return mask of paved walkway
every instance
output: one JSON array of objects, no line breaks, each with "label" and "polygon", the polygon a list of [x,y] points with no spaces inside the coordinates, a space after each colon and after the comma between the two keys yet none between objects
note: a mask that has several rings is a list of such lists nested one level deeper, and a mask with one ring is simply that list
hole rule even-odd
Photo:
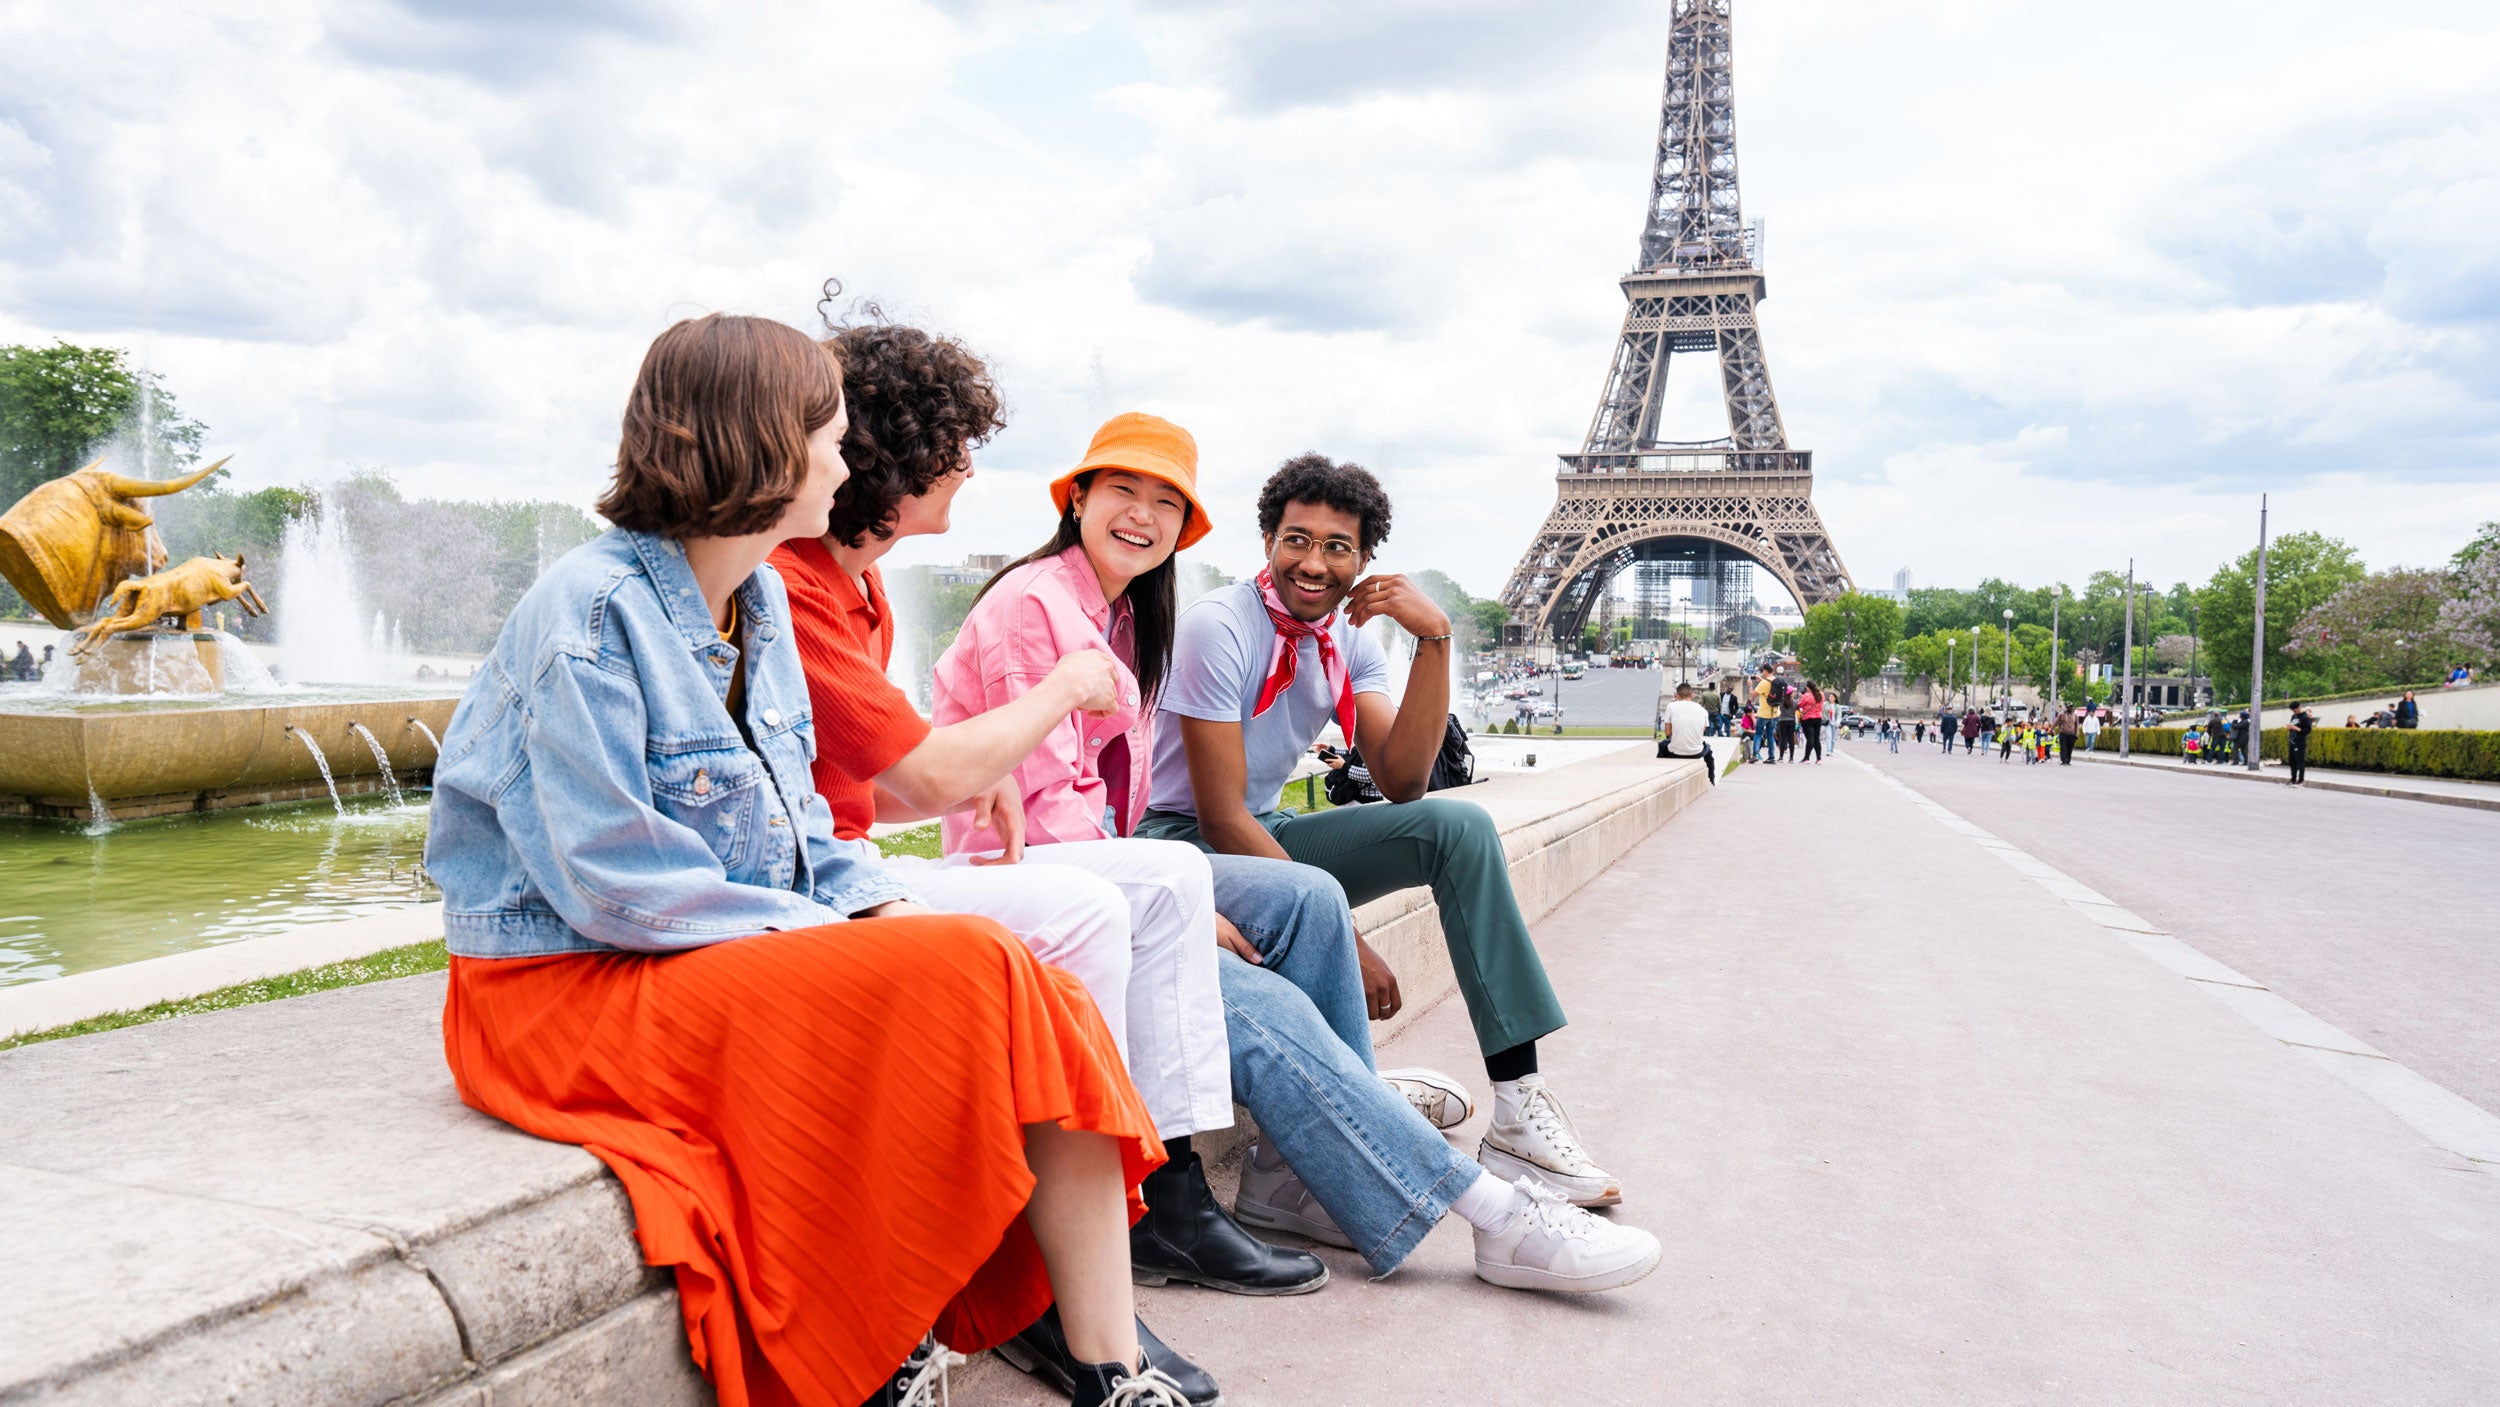
[{"label": "paved walkway", "polygon": [[[1150,1323],[1219,1372],[1234,1403],[1279,1403],[2413,1403],[2488,1401],[2500,1376],[2500,1177],[2433,1141],[2172,969],[1865,768],[1844,759],[1819,767],[1746,768],[1538,925],[1574,1026],[1547,1043],[1546,1064],[1594,1148],[1629,1191],[1619,1215],[1659,1232],[1668,1249],[1661,1271],[1630,1291],[1582,1299],[1501,1292],[1473,1280],[1466,1228],[1445,1223],[1394,1278],[1375,1284],[1351,1255],[1326,1250],[1337,1279],[1313,1297],[1258,1302],[1178,1289],[1142,1293]],[[1435,1064],[1483,1086],[1460,1004],[1451,1000],[1388,1045],[1383,1062]],[[1003,1369],[973,1378],[976,1400],[1047,1402]]]},{"label": "paved walkway", "polygon": [[2496,1114],[2500,1114],[2500,901],[2493,896],[2494,856],[2500,856],[2500,813],[2324,790],[2186,779],[2151,770],[2106,766],[2035,766],[1906,747],[1902,753],[1855,753],[2258,982]]}]

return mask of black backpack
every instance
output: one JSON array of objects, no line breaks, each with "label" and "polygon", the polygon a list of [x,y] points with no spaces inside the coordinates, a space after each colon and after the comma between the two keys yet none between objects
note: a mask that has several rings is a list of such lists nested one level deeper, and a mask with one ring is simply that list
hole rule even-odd
[{"label": "black backpack", "polygon": [[1444,740],[1428,781],[1428,790],[1439,790],[1473,784],[1477,779],[1474,774],[1474,759],[1466,731],[1454,713],[1447,717]]},{"label": "black backpack", "polygon": [[[1427,780],[1428,792],[1474,784],[1474,759],[1466,731],[1454,713],[1447,718],[1443,744]],[[1330,769],[1323,777],[1323,785],[1333,805],[1341,806],[1375,802],[1385,799],[1369,779],[1368,768],[1360,779],[1354,775],[1357,768],[1365,768],[1359,749],[1349,748],[1346,753],[1347,767]]]}]

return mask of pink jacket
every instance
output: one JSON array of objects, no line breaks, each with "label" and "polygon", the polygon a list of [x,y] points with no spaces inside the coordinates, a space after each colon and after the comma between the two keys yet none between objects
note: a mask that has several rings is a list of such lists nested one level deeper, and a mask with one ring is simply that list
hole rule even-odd
[{"label": "pink jacket", "polygon": [[[1134,639],[1128,602],[1108,603],[1081,545],[1016,569],[982,597],[934,668],[933,723],[943,727],[1004,705],[1033,688],[1069,653],[1085,648],[1105,649],[1119,662],[1122,707],[1110,717],[1096,719],[1072,712],[1046,736],[1014,773],[1022,797],[1029,844],[1104,839],[1106,809],[1112,811],[1113,834],[1128,835],[1143,815],[1151,754],[1152,716],[1140,707],[1139,688],[1133,669]],[[996,850],[1000,843],[992,830],[974,830],[966,812],[943,818],[942,843],[945,854]]]}]

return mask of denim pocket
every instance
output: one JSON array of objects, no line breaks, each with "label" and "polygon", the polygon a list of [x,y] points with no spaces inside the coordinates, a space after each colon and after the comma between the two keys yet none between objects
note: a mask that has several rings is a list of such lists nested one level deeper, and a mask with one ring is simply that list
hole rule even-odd
[{"label": "denim pocket", "polygon": [[751,841],[764,773],[761,761],[742,746],[693,750],[650,757],[648,764],[654,805],[663,815],[700,835],[727,871],[735,871],[745,857]]}]

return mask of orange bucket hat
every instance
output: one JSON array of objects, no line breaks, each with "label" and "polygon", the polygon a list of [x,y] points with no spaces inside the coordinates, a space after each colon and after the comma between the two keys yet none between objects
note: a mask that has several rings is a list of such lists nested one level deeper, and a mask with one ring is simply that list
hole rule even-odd
[{"label": "orange bucket hat", "polygon": [[1081,463],[1050,483],[1051,498],[1064,514],[1071,504],[1077,478],[1091,471],[1116,469],[1151,477],[1169,484],[1181,493],[1190,509],[1175,550],[1186,550],[1207,535],[1212,525],[1197,492],[1197,447],[1190,433],[1168,420],[1133,411],[1108,419],[1095,433]]}]

